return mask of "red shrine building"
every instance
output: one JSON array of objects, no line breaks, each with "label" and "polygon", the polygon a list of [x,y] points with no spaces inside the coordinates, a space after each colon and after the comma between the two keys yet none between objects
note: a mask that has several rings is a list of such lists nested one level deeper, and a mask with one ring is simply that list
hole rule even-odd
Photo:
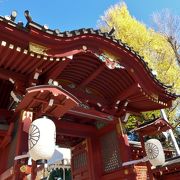
[{"label": "red shrine building", "polygon": [[[161,118],[147,125],[135,129],[141,136],[141,146],[129,143],[124,127],[129,115],[140,115],[142,112],[163,109],[171,107],[172,101],[176,99],[176,95],[168,92],[168,87],[157,80],[142,57],[126,44],[114,38],[112,32],[104,33],[99,30],[87,29],[82,29],[71,31],[61,32],[58,30],[51,30],[46,26],[42,26],[33,21],[26,10],[26,17],[28,21],[25,27],[21,22],[16,23],[10,18],[0,17],[0,120],[0,179],[17,179],[15,180],[27,179],[28,173],[22,171],[22,167],[27,165],[28,157],[18,158],[28,154],[28,135],[30,126],[33,121],[45,115],[52,120],[56,128],[56,145],[62,147],[71,148],[72,158],[71,162],[72,180],[115,180],[124,179],[128,180],[143,179],[165,179],[172,178],[177,179],[180,169],[179,161],[177,159],[170,163],[152,168],[152,166],[148,161],[137,164],[124,165],[124,163],[133,161],[142,158],[146,156],[143,141],[143,136],[163,131],[171,128],[169,124]],[[32,159],[32,165],[30,168],[31,179],[36,179],[38,163]],[[44,128],[48,128],[44,122]],[[33,147],[37,143],[32,143]]]}]

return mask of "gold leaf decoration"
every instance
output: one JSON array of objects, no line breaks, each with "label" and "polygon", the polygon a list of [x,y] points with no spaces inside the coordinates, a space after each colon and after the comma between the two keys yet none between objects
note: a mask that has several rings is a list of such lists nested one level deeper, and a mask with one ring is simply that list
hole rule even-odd
[{"label": "gold leaf decoration", "polygon": [[48,48],[44,46],[31,42],[29,42],[29,51],[37,54],[43,55],[47,55],[46,50],[48,50]]}]

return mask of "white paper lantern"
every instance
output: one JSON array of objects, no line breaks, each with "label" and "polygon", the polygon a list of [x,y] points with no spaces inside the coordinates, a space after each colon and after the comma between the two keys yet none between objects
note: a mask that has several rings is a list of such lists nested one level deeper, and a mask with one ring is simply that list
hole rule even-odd
[{"label": "white paper lantern", "polygon": [[150,162],[153,166],[159,166],[164,164],[165,162],[165,157],[162,145],[160,141],[156,139],[149,139],[149,140],[145,142],[145,148],[147,156]]},{"label": "white paper lantern", "polygon": [[29,153],[33,160],[37,162],[38,163],[45,162],[51,158],[53,154],[55,149],[55,145],[56,131],[54,122],[46,117],[45,115],[44,117],[37,119],[34,121],[32,123],[29,130],[29,137],[28,141]]}]

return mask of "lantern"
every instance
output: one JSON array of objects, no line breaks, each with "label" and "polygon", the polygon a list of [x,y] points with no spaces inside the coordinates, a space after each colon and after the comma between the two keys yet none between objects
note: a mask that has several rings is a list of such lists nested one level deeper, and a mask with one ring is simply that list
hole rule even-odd
[{"label": "lantern", "polygon": [[165,157],[162,145],[160,141],[156,139],[149,139],[149,140],[145,142],[145,148],[147,156],[150,162],[153,166],[159,166],[164,164],[165,162]]},{"label": "lantern", "polygon": [[37,164],[46,163],[47,163],[47,159],[48,161],[52,156],[54,152],[55,148],[55,142],[56,134],[55,125],[53,121],[44,116],[44,117],[37,119],[31,123],[31,125],[29,129],[29,136],[28,141],[29,153],[31,157]]}]

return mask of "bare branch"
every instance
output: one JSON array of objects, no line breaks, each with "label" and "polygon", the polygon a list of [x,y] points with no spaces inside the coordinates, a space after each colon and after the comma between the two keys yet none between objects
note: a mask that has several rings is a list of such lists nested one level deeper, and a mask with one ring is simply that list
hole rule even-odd
[{"label": "bare branch", "polygon": [[180,46],[180,16],[174,15],[170,10],[166,9],[165,9],[159,12],[154,13],[152,16],[153,21],[158,31],[165,36],[170,45],[171,45],[172,49],[173,50],[176,57],[176,59],[180,67],[180,54],[179,50]]}]

